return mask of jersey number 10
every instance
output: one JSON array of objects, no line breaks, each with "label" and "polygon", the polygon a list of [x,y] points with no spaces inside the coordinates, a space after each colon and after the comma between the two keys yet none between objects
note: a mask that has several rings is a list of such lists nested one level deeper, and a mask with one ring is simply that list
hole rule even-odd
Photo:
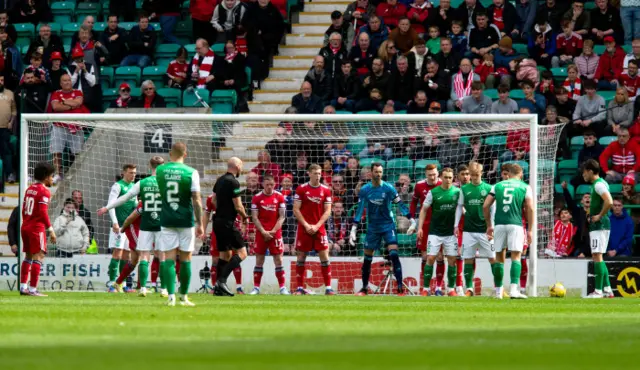
[{"label": "jersey number 10", "polygon": [[32,215],[35,203],[35,202],[34,198],[30,197],[28,197],[24,199],[24,207],[23,205],[25,215]]}]

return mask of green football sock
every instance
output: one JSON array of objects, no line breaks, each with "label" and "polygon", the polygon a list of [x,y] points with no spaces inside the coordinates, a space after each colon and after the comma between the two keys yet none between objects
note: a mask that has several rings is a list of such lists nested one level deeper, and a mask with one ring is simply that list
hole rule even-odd
[{"label": "green football sock", "polygon": [[457,266],[454,262],[454,264],[449,264],[448,266],[447,273],[447,277],[448,281],[447,282],[448,288],[454,288],[455,286],[457,274]]},{"label": "green football sock", "polygon": [[166,289],[166,285],[164,275],[164,261],[163,261],[161,262],[160,263],[160,267],[158,273],[158,277],[160,280],[160,289]]},{"label": "green football sock", "polygon": [[187,294],[189,290],[189,286],[191,278],[191,261],[181,261],[180,275],[179,277],[180,281],[180,285],[179,290],[180,294]]},{"label": "green football sock", "polygon": [[149,262],[145,260],[139,262],[139,279],[140,287],[142,288],[146,288],[149,271]]},{"label": "green football sock", "polygon": [[601,262],[601,269],[603,276],[603,287],[606,288],[611,287],[609,273],[608,268],[605,262]]},{"label": "green football sock", "polygon": [[175,284],[176,280],[175,265],[175,260],[171,259],[167,259],[164,263],[164,273],[163,275],[166,279],[165,286],[169,294],[175,294]]},{"label": "green football sock", "polygon": [[433,273],[434,267],[435,266],[431,265],[425,264],[424,271],[424,282],[423,284],[425,288],[429,288]]},{"label": "green football sock", "polygon": [[112,258],[109,265],[108,270],[109,277],[109,281],[114,282],[115,282],[118,276],[119,259]]},{"label": "green football sock", "polygon": [[493,265],[494,271],[494,284],[496,288],[499,288],[503,286],[504,268],[504,263],[496,263]]},{"label": "green football sock", "polygon": [[604,281],[604,277],[602,267],[602,263],[604,262],[598,262],[594,263],[595,286],[595,290],[597,290],[601,291],[603,287]]},{"label": "green football sock", "polygon": [[467,289],[471,289],[473,285],[473,264],[464,264],[464,272],[465,284]]},{"label": "green football sock", "polygon": [[511,266],[510,269],[510,283],[513,284],[519,284],[520,280],[521,270],[522,266],[520,260],[512,260]]},{"label": "green football sock", "polygon": [[119,260],[118,271],[119,275],[120,274],[126,265],[128,261],[124,260]]}]

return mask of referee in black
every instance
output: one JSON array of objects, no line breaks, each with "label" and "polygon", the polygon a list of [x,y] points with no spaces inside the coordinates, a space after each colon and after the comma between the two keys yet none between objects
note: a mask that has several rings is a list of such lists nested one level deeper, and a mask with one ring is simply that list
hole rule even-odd
[{"label": "referee in black", "polygon": [[[217,280],[214,289],[214,294],[218,296],[230,296],[234,295],[227,285],[227,278],[235,268],[239,267],[241,262],[248,256],[241,233],[233,226],[238,214],[240,214],[244,223],[248,222],[248,217],[242,203],[240,185],[237,179],[240,175],[243,163],[238,157],[231,157],[227,163],[227,173],[216,180],[213,190],[216,204],[216,212],[213,221],[213,228],[217,241],[217,246],[220,253],[217,269]],[[232,250],[236,252],[232,257]]]}]

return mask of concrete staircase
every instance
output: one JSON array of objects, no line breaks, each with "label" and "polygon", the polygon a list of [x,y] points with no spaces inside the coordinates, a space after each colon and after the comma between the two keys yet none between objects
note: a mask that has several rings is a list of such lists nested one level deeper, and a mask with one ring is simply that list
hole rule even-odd
[{"label": "concrete staircase", "polygon": [[12,211],[19,203],[19,184],[13,184],[5,183],[5,193],[0,193],[0,256],[13,256],[8,242],[7,225]]},{"label": "concrete staircase", "polygon": [[251,113],[272,113],[281,114],[290,104],[292,96],[298,93],[301,84],[313,61],[314,56],[318,54],[323,42],[324,33],[331,23],[330,13],[335,10],[344,11],[351,1],[319,0],[314,1],[305,3],[304,12],[298,13],[297,22],[292,24],[292,33],[286,35],[285,44],[280,46],[280,55],[274,58],[274,64],[270,71],[270,77],[263,82],[260,90],[254,91],[254,101],[250,102]]}]

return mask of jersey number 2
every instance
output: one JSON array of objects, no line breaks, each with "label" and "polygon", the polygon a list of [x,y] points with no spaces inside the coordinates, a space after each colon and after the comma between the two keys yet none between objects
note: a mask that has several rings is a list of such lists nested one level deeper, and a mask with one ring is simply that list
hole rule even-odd
[{"label": "jersey number 2", "polygon": [[179,190],[179,187],[178,182],[172,181],[168,181],[166,186],[167,188],[166,194],[168,203],[175,203],[179,202],[178,194]]}]

